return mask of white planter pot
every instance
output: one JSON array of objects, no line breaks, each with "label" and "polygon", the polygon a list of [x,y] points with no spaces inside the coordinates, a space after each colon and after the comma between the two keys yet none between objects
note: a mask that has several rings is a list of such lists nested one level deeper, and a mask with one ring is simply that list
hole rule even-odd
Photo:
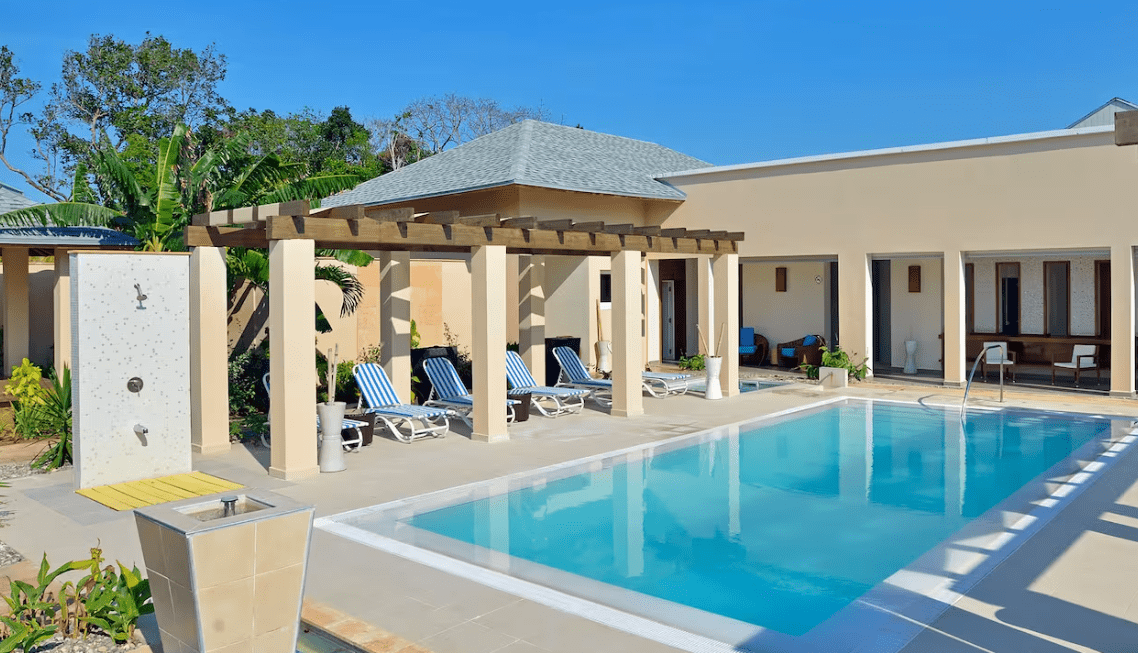
[{"label": "white planter pot", "polygon": [[612,345],[611,341],[598,341],[597,346],[598,356],[597,371],[605,373],[611,372],[611,367]]},{"label": "white planter pot", "polygon": [[823,388],[831,389],[846,388],[848,385],[848,370],[843,368],[819,367],[819,379],[820,383]]},{"label": "white planter pot", "polygon": [[723,397],[719,378],[722,364],[722,357],[717,357],[705,356],[706,383],[705,398],[711,400],[717,400]]},{"label": "white planter pot", "polygon": [[318,459],[320,472],[338,472],[346,469],[343,451],[343,441],[341,436],[342,424],[346,409],[346,402],[340,402],[328,403],[318,402],[317,407],[321,425],[321,440]]},{"label": "white planter pot", "polygon": [[905,340],[906,362],[902,373],[909,374],[916,374],[917,370],[915,358],[918,342],[914,340]]}]

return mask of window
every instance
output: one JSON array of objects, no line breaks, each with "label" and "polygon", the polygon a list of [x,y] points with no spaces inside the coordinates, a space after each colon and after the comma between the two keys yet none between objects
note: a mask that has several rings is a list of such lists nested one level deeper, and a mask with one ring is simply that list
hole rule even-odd
[{"label": "window", "polygon": [[1069,276],[1069,261],[1052,261],[1044,263],[1045,305],[1046,333],[1053,336],[1065,337],[1069,335],[1070,299]]},{"label": "window", "polygon": [[612,298],[611,272],[600,272],[600,292],[599,296],[601,304],[611,304]]}]

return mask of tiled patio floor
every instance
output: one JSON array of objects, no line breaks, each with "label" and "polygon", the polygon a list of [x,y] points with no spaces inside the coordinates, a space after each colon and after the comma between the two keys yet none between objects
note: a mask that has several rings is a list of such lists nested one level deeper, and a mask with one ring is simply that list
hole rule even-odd
[{"label": "tiled patio floor", "polygon": [[[1125,651],[1138,642],[1138,523],[1138,456],[1128,452],[1114,467],[908,646],[906,653],[933,651]],[[551,420],[538,417],[511,427],[511,441],[493,445],[475,443],[459,434],[407,445],[383,439],[359,453],[346,455],[348,470],[291,484],[266,475],[267,449],[238,447],[219,457],[195,459],[195,468],[248,486],[269,489],[317,506],[317,517],[688,433],[811,403],[825,397],[815,387],[793,386],[711,403],[693,395],[663,400],[645,399],[647,415],[624,421],[590,409],[583,415]],[[306,597],[436,653],[662,651],[674,649],[318,531],[314,533]],[[108,510],[70,492],[70,473],[21,478],[2,492],[11,515],[0,537],[30,558],[47,551],[52,561],[80,557],[99,539],[109,559],[142,563],[132,515]],[[1138,402],[1061,393],[1030,394],[1010,388],[1007,403],[1026,407],[1138,415]],[[960,391],[877,380],[852,387],[848,395],[958,403]],[[994,388],[974,388],[971,402],[992,403]]]}]

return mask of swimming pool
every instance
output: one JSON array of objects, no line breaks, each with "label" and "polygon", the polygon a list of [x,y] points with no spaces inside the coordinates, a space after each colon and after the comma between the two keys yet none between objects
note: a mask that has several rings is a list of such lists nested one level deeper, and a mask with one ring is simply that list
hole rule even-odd
[{"label": "swimming pool", "polygon": [[[740,379],[739,384],[740,392],[747,393],[786,385],[790,382],[761,379]],[[696,380],[689,384],[689,390],[696,392],[705,392],[706,388],[706,380]]]},{"label": "swimming pool", "polygon": [[[960,567],[963,556],[943,554],[946,540],[998,541],[1005,536],[1005,516],[992,509],[1013,499],[1020,504],[1047,496],[1039,476],[1077,472],[1074,459],[1090,459],[1131,426],[1129,420],[1010,410],[972,412],[963,427],[954,409],[876,401],[840,400],[778,417],[348,513],[327,520],[328,530],[374,544],[380,538],[644,618],[735,647],[841,650],[831,643],[876,618],[912,603],[925,590],[963,591],[964,577],[995,563],[991,554]],[[895,638],[907,641],[902,627]]]}]

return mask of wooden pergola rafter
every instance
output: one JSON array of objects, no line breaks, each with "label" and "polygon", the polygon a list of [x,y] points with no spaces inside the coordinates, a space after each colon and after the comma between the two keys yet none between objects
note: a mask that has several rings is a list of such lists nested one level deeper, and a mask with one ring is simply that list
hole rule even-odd
[{"label": "wooden pergola rafter", "polygon": [[630,224],[608,224],[599,221],[577,222],[570,219],[541,219],[537,217],[502,217],[498,215],[460,216],[456,210],[416,214],[413,208],[375,209],[360,204],[310,211],[307,202],[290,202],[273,205],[196,215],[186,231],[186,246],[233,246],[266,248],[271,240],[313,239],[317,248],[390,251],[467,253],[472,247],[505,246],[510,254],[611,255],[622,250],[665,255],[715,255],[738,252],[738,243],[745,237],[742,232],[637,227]]}]

